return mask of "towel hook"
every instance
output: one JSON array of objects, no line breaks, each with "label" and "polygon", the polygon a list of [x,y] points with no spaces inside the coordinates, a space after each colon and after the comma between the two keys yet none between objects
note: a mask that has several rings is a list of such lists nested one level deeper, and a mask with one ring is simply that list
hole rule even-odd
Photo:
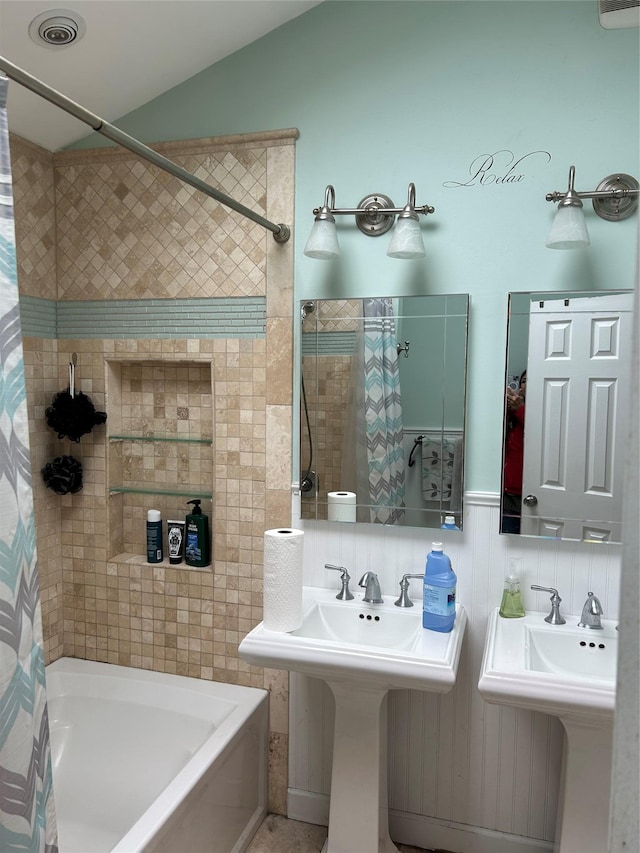
[{"label": "towel hook", "polygon": [[415,438],[413,446],[409,456],[408,465],[409,467],[413,467],[415,464],[414,454],[418,446],[421,445],[425,436],[421,434]]},{"label": "towel hook", "polygon": [[71,399],[74,399],[75,395],[75,368],[77,364],[77,353],[73,352],[71,358],[71,360],[68,365],[69,369],[69,391]]}]

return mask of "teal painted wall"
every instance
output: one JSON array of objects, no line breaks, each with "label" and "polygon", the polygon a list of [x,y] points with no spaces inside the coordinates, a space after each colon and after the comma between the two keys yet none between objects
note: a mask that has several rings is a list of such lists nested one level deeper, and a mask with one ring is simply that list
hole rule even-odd
[{"label": "teal painted wall", "polygon": [[[588,250],[558,253],[543,246],[554,208],[544,200],[546,192],[566,189],[569,165],[576,165],[576,188],[588,191],[614,170],[639,175],[639,30],[606,31],[599,26],[596,0],[425,2],[333,2],[329,0],[120,120],[117,125],[146,142],[295,127],[301,132],[296,151],[295,281],[298,298],[466,292],[470,293],[467,489],[498,491],[508,291],[633,287],[638,219],[608,224],[585,205],[592,243]],[[305,258],[302,252],[312,221],[311,209],[321,204],[326,183],[335,185],[337,206],[352,206],[371,192],[384,192],[403,205],[410,180],[416,183],[418,204],[431,203],[437,210],[422,225],[427,252],[424,261],[396,261],[385,256],[388,237],[366,238],[346,218],[338,224],[343,255],[335,266]],[[513,171],[523,177],[519,182],[471,179],[470,165],[475,159],[501,151],[525,159]],[[505,176],[510,155],[497,154],[493,175]],[[93,135],[83,145],[103,144]]]}]

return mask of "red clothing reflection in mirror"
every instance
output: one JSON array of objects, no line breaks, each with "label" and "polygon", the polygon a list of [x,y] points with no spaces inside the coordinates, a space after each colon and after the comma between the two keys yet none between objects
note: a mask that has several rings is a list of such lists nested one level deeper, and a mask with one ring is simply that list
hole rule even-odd
[{"label": "red clothing reflection in mirror", "polygon": [[503,491],[509,494],[518,495],[522,494],[523,466],[524,442],[525,404],[508,414],[509,421],[506,438]]}]

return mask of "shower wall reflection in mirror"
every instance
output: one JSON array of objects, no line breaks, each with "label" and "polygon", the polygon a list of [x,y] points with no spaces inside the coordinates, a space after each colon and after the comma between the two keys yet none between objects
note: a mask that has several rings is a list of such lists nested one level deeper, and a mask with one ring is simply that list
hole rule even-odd
[{"label": "shower wall reflection in mirror", "polygon": [[302,302],[300,454],[301,518],[438,528],[451,516],[456,527],[462,529],[467,340],[469,300],[467,293],[393,298],[333,299]]},{"label": "shower wall reflection in mirror", "polygon": [[624,468],[629,409],[633,291],[510,293],[509,308],[504,424],[501,532],[557,539],[620,543],[621,538]]}]

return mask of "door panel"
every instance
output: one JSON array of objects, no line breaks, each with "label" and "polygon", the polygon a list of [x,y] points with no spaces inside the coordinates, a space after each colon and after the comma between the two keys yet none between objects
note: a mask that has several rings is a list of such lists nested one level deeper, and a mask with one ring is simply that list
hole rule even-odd
[{"label": "door panel", "polygon": [[545,300],[531,305],[528,355],[523,496],[536,495],[536,506],[522,506],[522,534],[605,541],[621,539],[623,452],[628,411],[628,402],[632,298],[628,293],[587,298]]}]

